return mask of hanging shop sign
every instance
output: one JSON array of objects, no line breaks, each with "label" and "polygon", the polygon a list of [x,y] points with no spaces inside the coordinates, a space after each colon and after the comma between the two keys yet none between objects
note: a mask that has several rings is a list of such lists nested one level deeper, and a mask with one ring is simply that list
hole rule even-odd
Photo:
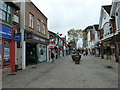
[{"label": "hanging shop sign", "polygon": [[9,27],[4,25],[0,24],[0,36],[1,38],[12,39],[12,28]]},{"label": "hanging shop sign", "polygon": [[20,34],[16,34],[14,35],[14,39],[16,42],[20,42],[21,40],[21,34],[19,33]]}]

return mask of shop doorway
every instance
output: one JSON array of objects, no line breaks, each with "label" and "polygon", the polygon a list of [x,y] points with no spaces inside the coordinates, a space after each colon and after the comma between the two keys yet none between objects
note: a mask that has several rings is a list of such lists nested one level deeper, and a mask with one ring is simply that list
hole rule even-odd
[{"label": "shop doorway", "polygon": [[10,41],[6,40],[4,42],[4,66],[6,66],[10,65]]},{"label": "shop doorway", "polygon": [[26,46],[26,66],[31,65],[37,64],[38,62],[37,51],[35,42],[34,44],[32,43],[27,43]]},{"label": "shop doorway", "polygon": [[0,67],[2,67],[2,39],[0,39]]},{"label": "shop doorway", "polygon": [[14,73],[15,67],[15,43],[12,41],[8,39],[0,39],[0,68],[4,68],[11,67],[11,69]]}]

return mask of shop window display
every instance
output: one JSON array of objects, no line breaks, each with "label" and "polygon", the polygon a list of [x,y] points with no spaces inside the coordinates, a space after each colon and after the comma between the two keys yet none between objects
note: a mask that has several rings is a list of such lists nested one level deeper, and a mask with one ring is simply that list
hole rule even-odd
[{"label": "shop window display", "polygon": [[2,40],[0,38],[0,68],[2,65]]},{"label": "shop window display", "polygon": [[47,55],[46,45],[40,44],[37,45],[37,49],[38,61],[40,62],[48,60],[47,59],[46,55]]},{"label": "shop window display", "polygon": [[5,41],[4,44],[4,66],[6,66],[10,65],[10,42],[9,41]]}]

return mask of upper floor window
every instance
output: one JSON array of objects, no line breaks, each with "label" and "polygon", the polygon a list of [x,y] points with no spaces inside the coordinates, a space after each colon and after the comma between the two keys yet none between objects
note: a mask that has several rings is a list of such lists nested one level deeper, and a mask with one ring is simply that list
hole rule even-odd
[{"label": "upper floor window", "polygon": [[106,13],[104,11],[103,16],[105,20],[106,18]]},{"label": "upper floor window", "polygon": [[119,21],[120,23],[120,8],[119,8],[116,13],[116,28],[118,32],[120,30],[120,26]]},{"label": "upper floor window", "polygon": [[33,28],[34,17],[30,12],[29,15],[29,27]]},{"label": "upper floor window", "polygon": [[43,25],[43,32],[45,35],[46,30],[45,32],[46,28],[46,27],[44,23]]},{"label": "upper floor window", "polygon": [[0,19],[6,22],[11,23],[12,23],[12,8],[4,2],[2,1],[0,1]]},{"label": "upper floor window", "polygon": [[40,33],[40,20],[38,18],[37,23],[37,29]]},{"label": "upper floor window", "polygon": [[110,23],[106,23],[104,26],[104,36],[106,36],[113,33],[113,29]]}]

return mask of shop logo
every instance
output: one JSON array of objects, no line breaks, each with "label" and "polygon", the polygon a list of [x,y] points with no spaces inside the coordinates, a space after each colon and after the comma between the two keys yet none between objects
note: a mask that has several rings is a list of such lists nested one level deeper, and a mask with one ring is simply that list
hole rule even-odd
[{"label": "shop logo", "polygon": [[27,33],[27,39],[32,39],[32,34],[31,33]]}]

